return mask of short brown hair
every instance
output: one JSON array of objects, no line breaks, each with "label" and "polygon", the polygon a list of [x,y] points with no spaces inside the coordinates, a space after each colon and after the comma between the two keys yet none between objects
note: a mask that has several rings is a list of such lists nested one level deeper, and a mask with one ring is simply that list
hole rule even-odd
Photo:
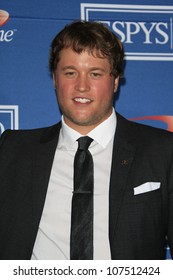
[{"label": "short brown hair", "polygon": [[121,42],[115,34],[109,30],[106,26],[101,23],[95,22],[79,21],[75,21],[70,24],[65,26],[65,28],[61,31],[57,35],[52,42],[51,46],[49,64],[50,70],[53,75],[57,67],[60,57],[60,53],[64,48],[72,48],[75,52],[80,53],[87,50],[93,55],[95,54],[99,57],[103,57],[108,59],[110,63],[111,67],[111,74],[115,76],[115,77],[123,75],[123,68],[124,50],[123,46]]}]

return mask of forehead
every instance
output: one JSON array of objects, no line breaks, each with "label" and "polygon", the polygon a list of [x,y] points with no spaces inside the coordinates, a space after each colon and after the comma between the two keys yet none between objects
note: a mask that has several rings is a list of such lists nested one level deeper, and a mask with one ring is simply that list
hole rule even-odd
[{"label": "forehead", "polygon": [[110,64],[108,58],[103,56],[99,51],[95,50],[90,50],[86,49],[79,53],[75,51],[71,48],[66,48],[61,51],[59,56],[59,60],[58,64],[64,64],[62,63],[69,64],[71,63],[76,64],[81,63],[94,64],[98,64],[107,65],[107,67],[110,67]]}]

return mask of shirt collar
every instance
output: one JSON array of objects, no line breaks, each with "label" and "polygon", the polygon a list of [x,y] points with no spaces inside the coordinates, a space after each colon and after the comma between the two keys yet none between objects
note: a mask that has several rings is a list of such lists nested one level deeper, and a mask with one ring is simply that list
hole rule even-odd
[{"label": "shirt collar", "polygon": [[112,113],[108,118],[99,125],[93,129],[93,130],[89,132],[88,136],[89,136],[94,139],[94,140],[104,148],[105,148],[113,137],[115,133],[117,120],[116,115],[114,108],[113,107]]},{"label": "shirt collar", "polygon": [[[108,118],[88,133],[88,136],[92,138],[95,142],[99,144],[100,144],[104,149],[113,137],[115,133],[117,121],[116,114],[114,109],[113,107],[112,113]],[[60,134],[58,145],[59,149],[61,147],[67,149],[76,149],[76,144],[77,146],[76,140],[83,135],[71,128],[65,123],[63,116],[62,117],[62,128]]]}]

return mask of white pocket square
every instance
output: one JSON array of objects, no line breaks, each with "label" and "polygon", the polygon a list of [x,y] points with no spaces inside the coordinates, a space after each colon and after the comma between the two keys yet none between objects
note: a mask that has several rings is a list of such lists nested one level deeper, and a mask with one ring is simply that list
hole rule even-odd
[{"label": "white pocket square", "polygon": [[145,183],[139,186],[134,188],[134,195],[136,195],[152,191],[159,189],[161,184],[160,182],[149,182]]}]

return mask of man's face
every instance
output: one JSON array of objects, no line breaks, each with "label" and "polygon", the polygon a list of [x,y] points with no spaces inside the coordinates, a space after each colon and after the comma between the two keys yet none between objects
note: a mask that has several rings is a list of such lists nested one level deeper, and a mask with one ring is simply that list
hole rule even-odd
[{"label": "man's face", "polygon": [[54,77],[54,81],[56,89],[58,102],[66,123],[68,125],[82,134],[86,134],[110,116],[112,112],[112,105],[114,92],[117,90],[119,78],[115,78],[110,74],[111,70],[110,64],[106,58],[100,58],[92,55],[85,51],[80,54],[78,54],[70,48],[61,51],[60,57]]}]

